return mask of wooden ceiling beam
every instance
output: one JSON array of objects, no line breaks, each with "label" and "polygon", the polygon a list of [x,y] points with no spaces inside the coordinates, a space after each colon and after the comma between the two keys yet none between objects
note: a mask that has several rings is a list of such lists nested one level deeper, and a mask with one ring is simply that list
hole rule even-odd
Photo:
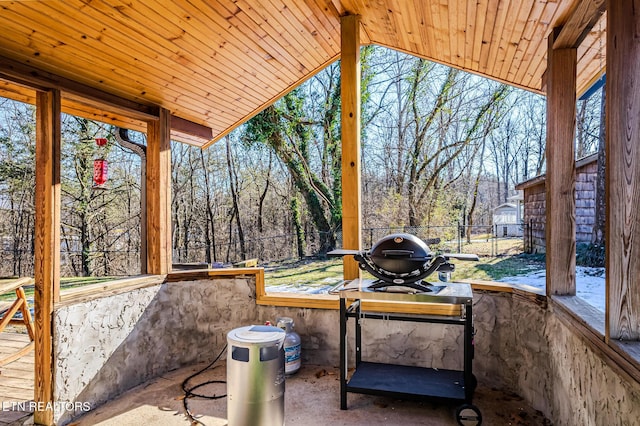
[{"label": "wooden ceiling beam", "polygon": [[64,93],[64,96],[76,100],[82,99],[83,103],[90,104],[98,104],[103,108],[120,113],[129,117],[145,121],[157,120],[159,115],[159,107],[146,105],[123,98],[78,82],[19,62],[5,57],[0,57],[0,78],[39,90],[59,90]]},{"label": "wooden ceiling beam", "polygon": [[598,21],[606,9],[606,0],[581,0],[572,12],[563,26],[561,31],[555,39],[553,46],[554,49],[571,48],[577,48],[588,34],[593,27]]},{"label": "wooden ceiling beam", "polygon": [[[71,80],[0,56],[0,80],[6,80],[7,84],[0,86],[0,96],[28,103],[35,103],[33,95],[27,96],[28,91],[33,90],[45,91],[53,89],[63,91],[63,111],[91,119],[95,119],[100,121],[102,117],[96,117],[96,111],[105,110],[125,118],[122,122],[114,122],[113,118],[106,117],[102,119],[116,125],[138,131],[145,131],[145,127],[126,125],[127,122],[136,120],[142,122],[158,120],[158,107],[145,105],[130,101]],[[177,136],[177,140],[202,146],[213,139],[213,128],[171,114],[171,131]]]},{"label": "wooden ceiling beam", "polygon": [[171,131],[189,135],[194,136],[199,139],[202,139],[205,143],[213,139],[213,129],[209,127],[196,123],[174,115],[171,115]]}]

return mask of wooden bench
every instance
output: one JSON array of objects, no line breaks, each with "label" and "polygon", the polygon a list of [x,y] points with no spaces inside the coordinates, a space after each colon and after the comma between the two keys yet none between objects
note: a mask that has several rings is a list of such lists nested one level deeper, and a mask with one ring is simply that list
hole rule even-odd
[{"label": "wooden bench", "polygon": [[[0,312],[4,312],[0,317],[0,333],[3,332],[7,325],[25,325],[30,338],[30,342],[18,351],[0,359],[0,366],[7,364],[23,356],[34,349],[35,332],[34,331],[32,317],[28,306],[26,297],[23,286],[33,284],[33,278],[21,278],[8,282],[0,283],[0,295],[6,294],[14,291],[16,296],[15,300],[11,301],[0,301]],[[22,314],[22,319],[13,319],[13,317],[19,310]]]}]

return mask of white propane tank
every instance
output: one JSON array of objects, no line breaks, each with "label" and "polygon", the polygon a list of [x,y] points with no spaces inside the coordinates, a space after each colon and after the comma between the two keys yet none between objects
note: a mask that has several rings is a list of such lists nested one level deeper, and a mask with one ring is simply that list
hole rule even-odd
[{"label": "white propane tank", "polygon": [[301,340],[299,335],[294,330],[294,323],[292,318],[286,317],[279,317],[276,321],[277,327],[283,329],[286,333],[284,342],[285,362],[285,374],[290,375],[295,373],[301,368]]}]

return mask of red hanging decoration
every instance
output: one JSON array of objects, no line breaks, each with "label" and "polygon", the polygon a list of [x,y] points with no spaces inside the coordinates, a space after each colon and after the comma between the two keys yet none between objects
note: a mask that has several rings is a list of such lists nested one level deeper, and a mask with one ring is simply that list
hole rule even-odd
[{"label": "red hanging decoration", "polygon": [[99,186],[103,185],[107,182],[108,174],[108,163],[106,159],[94,159],[94,168],[93,179],[95,184]]},{"label": "red hanging decoration", "polygon": [[[107,182],[108,176],[108,163],[106,159],[102,158],[94,159],[94,167],[93,180],[96,186],[99,188]],[[98,137],[94,139],[98,148],[98,154],[104,157],[104,148],[107,144],[107,139],[102,137]]]}]

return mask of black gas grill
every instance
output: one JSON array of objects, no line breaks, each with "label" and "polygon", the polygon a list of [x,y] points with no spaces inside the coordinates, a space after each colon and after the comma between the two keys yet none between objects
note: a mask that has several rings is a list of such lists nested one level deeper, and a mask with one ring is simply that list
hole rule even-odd
[{"label": "black gas grill", "polygon": [[[362,269],[367,271],[378,280],[356,279],[340,283],[332,290],[340,296],[340,409],[347,409],[347,393],[357,393],[386,396],[404,399],[430,399],[463,401],[456,411],[456,419],[460,425],[479,425],[483,422],[480,410],[471,403],[477,382],[472,370],[473,348],[473,294],[470,284],[442,282],[439,286],[422,280],[439,271],[440,281],[448,281],[448,275],[455,270],[451,259],[478,260],[477,255],[459,254],[435,254],[424,241],[413,235],[401,233],[386,236],[376,242],[370,250],[365,251],[340,249],[327,253],[332,256],[352,255]],[[401,321],[438,324],[459,325],[464,327],[463,360],[464,367],[462,371],[418,366],[397,365],[394,358],[392,363],[371,362],[363,358],[362,319]],[[460,313],[447,316],[421,315],[370,311],[361,305],[361,300],[372,301],[390,301],[454,305],[461,305]],[[354,350],[349,351],[347,328],[348,319],[354,319],[355,337]],[[350,373],[348,359],[349,353],[355,353],[355,368]]]},{"label": "black gas grill", "polygon": [[369,251],[364,251],[340,249],[327,253],[331,256],[338,256],[353,255],[355,260],[359,263],[360,268],[367,271],[379,280],[369,288],[374,289],[383,289],[390,286],[402,286],[424,292],[429,292],[433,290],[431,284],[421,282],[435,272],[450,273],[455,270],[455,266],[451,263],[449,259],[472,260],[478,260],[477,255],[465,254],[436,254],[432,252],[424,241],[414,235],[403,233],[398,233],[385,236],[376,242]]}]

